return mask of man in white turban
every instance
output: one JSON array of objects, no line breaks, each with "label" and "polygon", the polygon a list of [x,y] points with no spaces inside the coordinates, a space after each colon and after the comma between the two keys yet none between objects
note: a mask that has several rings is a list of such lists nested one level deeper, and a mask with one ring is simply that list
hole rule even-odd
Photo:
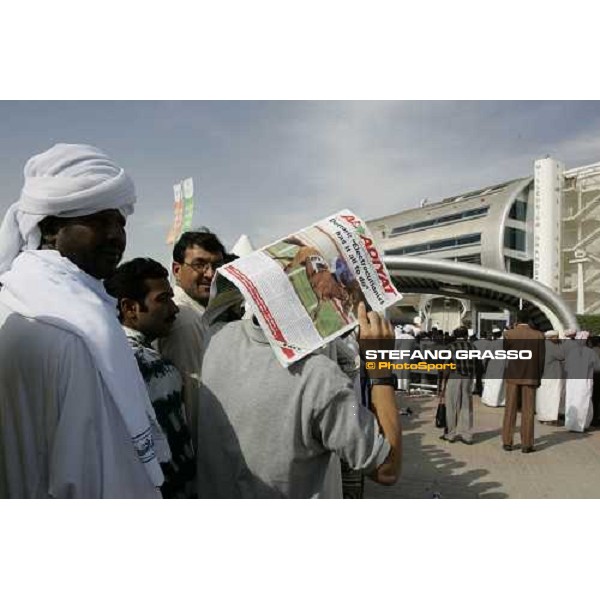
[{"label": "man in white turban", "polygon": [[113,274],[125,250],[125,219],[133,210],[136,190],[127,174],[99,149],[87,145],[58,144],[29,160],[24,169],[25,181],[19,201],[10,206],[0,228],[0,434],[0,497],[31,498],[123,498],[127,497],[158,498],[163,477],[158,461],[168,460],[169,450],[152,408],[144,384],[116,314],[116,300],[106,293],[101,280]]},{"label": "man in white turban", "polygon": [[565,426],[567,430],[582,433],[589,427],[593,419],[593,406],[592,399],[594,372],[600,372],[600,358],[591,348],[587,346],[586,341],[589,336],[589,332],[581,331],[575,334],[575,339],[570,338],[565,343],[566,392],[565,397]]}]

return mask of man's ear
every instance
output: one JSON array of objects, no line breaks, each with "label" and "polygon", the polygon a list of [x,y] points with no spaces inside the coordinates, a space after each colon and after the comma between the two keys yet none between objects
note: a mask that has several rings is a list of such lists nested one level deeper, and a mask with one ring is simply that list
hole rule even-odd
[{"label": "man's ear", "polygon": [[178,283],[179,280],[179,276],[182,266],[180,263],[174,262],[172,264],[172,271],[175,278]]},{"label": "man's ear", "polygon": [[39,224],[41,235],[40,249],[54,249],[56,245],[56,240],[60,227],[60,223],[59,219],[53,216],[47,216]]},{"label": "man's ear", "polygon": [[119,312],[121,319],[123,323],[135,323],[137,319],[139,304],[137,301],[127,298],[123,298],[119,300]]}]

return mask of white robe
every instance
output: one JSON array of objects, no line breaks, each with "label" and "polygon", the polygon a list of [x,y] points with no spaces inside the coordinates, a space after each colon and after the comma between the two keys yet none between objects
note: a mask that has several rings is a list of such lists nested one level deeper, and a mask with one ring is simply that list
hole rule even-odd
[{"label": "white robe", "polygon": [[565,428],[571,431],[582,432],[589,427],[593,417],[592,392],[593,388],[593,376],[594,370],[600,370],[600,360],[594,351],[577,341],[571,341],[566,349],[566,358],[565,363],[566,373],[565,422]]},{"label": "white robe", "polygon": [[570,431],[583,432],[589,427],[593,417],[593,411],[591,399],[592,395],[593,381],[582,379],[567,379],[566,384],[565,415],[565,428]]},{"label": "white robe", "polygon": [[540,387],[536,391],[536,416],[538,421],[554,421],[558,420],[559,412],[564,403],[565,389],[565,375],[564,371],[565,351],[565,344],[546,340],[546,346],[544,371]]},{"label": "white robe", "polygon": [[481,397],[482,404],[492,407],[502,407],[505,405],[504,380],[496,378],[485,378],[484,381],[483,393]]},{"label": "white robe", "polygon": [[561,404],[564,404],[565,390],[565,379],[542,379],[541,385],[536,391],[536,417],[538,421],[557,421]]},{"label": "white robe", "polygon": [[0,303],[0,498],[160,498],[160,493],[152,483],[143,464],[138,458],[121,416],[107,389],[83,340],[75,334],[45,323],[22,317]]},{"label": "white robe", "polygon": [[[504,381],[505,361],[499,359],[491,360],[487,361],[485,374],[483,382],[484,385],[481,400],[483,404],[492,407],[501,407],[505,405]],[[494,351],[503,349],[503,339],[495,339],[489,341],[486,350]]]},{"label": "white robe", "polygon": [[[400,332],[395,334],[395,349],[412,352],[417,349],[417,344],[414,336],[407,333]],[[408,392],[410,383],[409,371],[401,370],[397,370],[397,389],[399,390]],[[410,360],[407,359],[402,361],[405,363],[410,363]]]}]

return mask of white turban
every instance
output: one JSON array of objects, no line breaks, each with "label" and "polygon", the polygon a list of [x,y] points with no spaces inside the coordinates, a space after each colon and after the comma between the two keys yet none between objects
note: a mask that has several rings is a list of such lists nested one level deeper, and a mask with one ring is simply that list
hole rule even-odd
[{"label": "white turban", "polygon": [[10,206],[0,227],[0,275],[8,270],[16,257],[23,249],[37,249],[41,241],[41,233],[38,225],[47,215],[65,218],[83,216],[110,209],[119,209],[125,218],[132,213],[135,200],[135,188],[129,176],[101,150],[89,145],[59,143],[46,151],[29,159],[24,168],[24,183],[19,201]]}]

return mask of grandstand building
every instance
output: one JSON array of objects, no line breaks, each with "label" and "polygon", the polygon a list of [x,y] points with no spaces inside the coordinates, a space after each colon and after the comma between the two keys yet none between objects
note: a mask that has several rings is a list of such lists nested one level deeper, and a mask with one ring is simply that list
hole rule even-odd
[{"label": "grandstand building", "polygon": [[[568,170],[559,162],[551,158],[536,160],[532,175],[483,188],[429,204],[423,201],[420,207],[369,221],[369,226],[385,256],[418,256],[479,264],[492,269],[523,275],[544,284],[559,294],[576,314],[600,313],[600,163]],[[510,313],[499,306],[473,303],[467,299],[427,295],[410,296],[405,299],[428,328],[435,326],[450,331],[466,319],[480,335],[494,326],[510,323]]]}]

